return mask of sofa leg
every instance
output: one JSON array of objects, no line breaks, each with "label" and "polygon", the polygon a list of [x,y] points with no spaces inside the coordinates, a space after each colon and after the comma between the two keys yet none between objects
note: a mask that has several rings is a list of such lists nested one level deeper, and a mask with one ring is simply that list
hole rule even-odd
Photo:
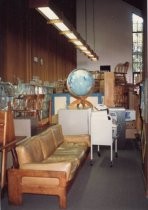
[{"label": "sofa leg", "polygon": [[16,205],[21,205],[22,203],[22,195],[21,194],[17,195],[19,194],[16,195],[16,193],[14,194],[10,194],[10,191],[8,197],[9,195],[9,203]]},{"label": "sofa leg", "polygon": [[63,192],[60,193],[59,198],[59,205],[61,209],[65,209],[67,206],[67,200],[66,191],[64,188]]},{"label": "sofa leg", "polygon": [[16,176],[16,174],[17,173],[13,172],[13,168],[12,170],[9,170],[8,173],[8,198],[9,202],[15,205],[21,205],[22,203],[22,195],[20,185],[21,187],[21,181],[20,177]]}]

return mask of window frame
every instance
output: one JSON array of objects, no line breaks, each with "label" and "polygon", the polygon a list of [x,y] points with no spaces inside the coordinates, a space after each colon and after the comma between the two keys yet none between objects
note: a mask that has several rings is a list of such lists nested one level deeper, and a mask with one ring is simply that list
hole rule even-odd
[{"label": "window frame", "polygon": [[133,82],[135,85],[136,77],[135,79],[136,75],[137,75],[141,73],[142,75],[143,67],[143,18],[141,16],[137,15],[134,13],[132,13],[132,68],[133,78]]}]

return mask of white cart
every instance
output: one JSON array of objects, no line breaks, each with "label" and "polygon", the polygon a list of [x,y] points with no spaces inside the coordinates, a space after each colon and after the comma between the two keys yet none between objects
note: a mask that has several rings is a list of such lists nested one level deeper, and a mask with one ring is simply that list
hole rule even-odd
[{"label": "white cart", "polygon": [[115,140],[115,153],[117,158],[117,125],[112,123],[112,117],[106,113],[108,112],[106,111],[92,111],[91,113],[90,122],[90,126],[91,144],[91,151],[90,164],[93,165],[93,145],[97,145],[98,147],[98,154],[100,157],[100,152],[99,147],[100,145],[109,146],[110,146],[110,166],[112,166],[113,162],[113,144]]}]

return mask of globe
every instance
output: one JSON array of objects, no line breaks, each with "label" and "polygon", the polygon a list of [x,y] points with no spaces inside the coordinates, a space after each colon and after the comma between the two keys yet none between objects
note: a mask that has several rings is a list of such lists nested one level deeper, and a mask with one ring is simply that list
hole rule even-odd
[{"label": "globe", "polygon": [[92,91],[95,83],[93,76],[88,70],[84,69],[75,69],[68,75],[67,82],[67,87],[70,93],[77,98],[80,97],[88,96]]}]

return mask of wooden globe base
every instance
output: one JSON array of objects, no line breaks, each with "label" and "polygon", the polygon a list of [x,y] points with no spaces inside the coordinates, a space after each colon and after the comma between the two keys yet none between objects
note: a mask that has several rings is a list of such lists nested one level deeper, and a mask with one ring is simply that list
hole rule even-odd
[{"label": "wooden globe base", "polygon": [[85,99],[88,97],[78,97],[80,98],[76,98],[76,100],[72,102],[69,106],[69,108],[76,108],[74,107],[80,108],[81,105],[83,107],[81,108],[85,108],[89,107],[93,108],[93,104],[87,100]]}]

